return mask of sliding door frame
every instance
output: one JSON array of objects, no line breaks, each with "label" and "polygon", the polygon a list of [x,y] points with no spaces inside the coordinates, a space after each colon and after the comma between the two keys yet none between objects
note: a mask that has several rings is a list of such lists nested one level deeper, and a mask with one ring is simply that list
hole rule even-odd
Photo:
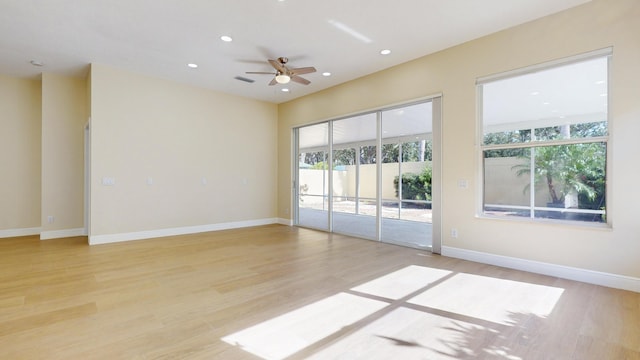
[{"label": "sliding door frame", "polygon": [[[382,182],[382,112],[388,110],[430,102],[432,103],[432,237],[431,252],[441,254],[442,242],[442,198],[441,194],[442,182],[442,94],[436,94],[431,96],[353,114],[293,127],[292,132],[292,201],[291,205],[293,218],[292,224],[299,227],[299,205],[300,201],[299,182],[300,167],[299,163],[300,147],[299,140],[300,128],[318,124],[327,123],[328,129],[328,140],[327,161],[329,178],[327,227],[329,232],[333,232],[333,184],[333,122],[357,116],[375,113],[376,117],[376,241],[382,241],[382,195],[383,191]],[[359,182],[360,160],[359,147],[356,147],[356,198],[355,205],[357,214],[359,202]]]},{"label": "sliding door frame", "polygon": [[432,253],[441,254],[442,242],[442,161],[442,94],[431,99],[432,103],[432,193]]}]

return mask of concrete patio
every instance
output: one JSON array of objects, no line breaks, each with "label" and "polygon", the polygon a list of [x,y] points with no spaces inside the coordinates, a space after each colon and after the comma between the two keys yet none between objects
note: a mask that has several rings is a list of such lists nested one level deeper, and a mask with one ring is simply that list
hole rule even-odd
[{"label": "concrete patio", "polygon": [[[382,230],[381,241],[394,244],[422,249],[432,249],[432,232],[431,209],[403,209],[403,219],[397,219],[397,209],[390,209],[383,206]],[[340,211],[338,207],[334,206],[333,219],[333,232],[377,241],[376,230],[375,205],[361,205],[359,214]],[[300,207],[299,212],[299,226],[328,231],[328,211],[320,208]],[[395,210],[395,218],[392,218],[394,211]]]}]

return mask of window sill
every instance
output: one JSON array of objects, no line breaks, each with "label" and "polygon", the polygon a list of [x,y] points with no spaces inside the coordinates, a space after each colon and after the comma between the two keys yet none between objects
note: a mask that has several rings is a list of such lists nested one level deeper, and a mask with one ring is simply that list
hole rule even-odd
[{"label": "window sill", "polygon": [[557,226],[561,226],[567,228],[571,227],[584,230],[585,229],[590,229],[604,231],[612,231],[614,227],[609,223],[602,223],[578,221],[555,219],[532,218],[518,217],[513,217],[495,216],[483,214],[475,215],[476,219],[487,220],[493,220],[529,224],[535,224]]}]

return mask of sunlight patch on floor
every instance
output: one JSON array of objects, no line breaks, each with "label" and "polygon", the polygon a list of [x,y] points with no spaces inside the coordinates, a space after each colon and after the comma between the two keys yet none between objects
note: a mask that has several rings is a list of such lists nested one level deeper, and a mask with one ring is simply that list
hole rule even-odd
[{"label": "sunlight patch on floor", "polygon": [[265,359],[283,359],[336,332],[378,311],[388,305],[387,303],[345,293],[340,293],[319,301],[225,337],[221,339],[232,345],[238,346],[251,353]]},{"label": "sunlight patch on floor", "polygon": [[312,355],[308,359],[318,360],[331,359],[350,359],[385,360],[389,359],[416,360],[428,359],[432,360],[445,359],[473,358],[481,356],[472,349],[470,342],[485,340],[481,339],[473,340],[473,336],[489,337],[496,336],[497,331],[461,321],[455,321],[445,317],[406,308],[399,308],[334,344]]},{"label": "sunlight patch on floor", "polygon": [[451,274],[451,271],[444,270],[412,265],[353,288],[350,290],[395,300],[400,299],[433,283]]},{"label": "sunlight patch on floor", "polygon": [[510,325],[512,321],[512,314],[523,313],[530,314],[546,318],[551,312],[565,289],[553,287],[463,273],[459,273],[452,277],[408,301],[409,303],[494,322],[499,324]]},{"label": "sunlight patch on floor", "polygon": [[[306,349],[310,353],[318,349],[309,359],[449,359],[492,356],[513,360],[521,359],[514,350],[498,346],[502,330],[517,326],[533,317],[547,318],[565,290],[560,288],[412,265],[352,288],[353,293],[340,293],[222,338],[226,342],[267,360],[284,359]],[[374,300],[367,296],[376,296],[389,301]]]}]

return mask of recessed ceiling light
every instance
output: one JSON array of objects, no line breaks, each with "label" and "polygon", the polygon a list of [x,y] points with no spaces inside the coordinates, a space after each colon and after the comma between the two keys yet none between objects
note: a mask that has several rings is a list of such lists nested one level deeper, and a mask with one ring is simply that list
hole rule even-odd
[{"label": "recessed ceiling light", "polygon": [[539,92],[537,91],[533,91],[535,92],[531,92],[530,95],[534,96],[539,95]]},{"label": "recessed ceiling light", "polygon": [[33,66],[37,66],[40,67],[44,66],[44,63],[40,61],[35,60],[31,60],[30,62]]},{"label": "recessed ceiling light", "polygon": [[605,97],[609,94],[606,93],[602,93],[601,95],[600,93],[600,96]]},{"label": "recessed ceiling light", "polygon": [[323,71],[322,76],[328,77],[331,76],[331,73],[329,72],[324,72]]},{"label": "recessed ceiling light", "polygon": [[600,81],[596,81],[595,84],[603,84],[606,82],[603,80],[598,80]]},{"label": "recessed ceiling light", "polygon": [[186,65],[189,66],[187,67],[194,69],[198,67],[198,65],[194,63],[190,63]]},{"label": "recessed ceiling light", "polygon": [[551,103],[549,102],[544,102],[541,104],[545,105],[549,105]]},{"label": "recessed ceiling light", "polygon": [[281,91],[284,92],[288,92],[291,91],[287,88],[282,88]]},{"label": "recessed ceiling light", "polygon": [[387,49],[384,49],[380,51],[380,54],[383,55],[387,55],[391,53],[391,50]]},{"label": "recessed ceiling light", "polygon": [[233,40],[230,36],[224,35],[220,37],[221,40],[225,42],[231,42]]}]

